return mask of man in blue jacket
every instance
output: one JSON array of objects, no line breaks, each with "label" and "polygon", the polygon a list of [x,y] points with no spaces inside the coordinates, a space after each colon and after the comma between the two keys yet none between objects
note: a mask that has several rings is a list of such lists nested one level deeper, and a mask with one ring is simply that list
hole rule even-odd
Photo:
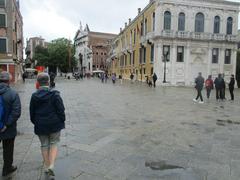
[{"label": "man in blue jacket", "polygon": [[41,148],[44,164],[45,171],[49,176],[54,178],[55,174],[54,173],[54,164],[57,154],[57,144],[60,140],[60,132],[65,126],[65,110],[63,102],[59,92],[55,90],[49,90],[49,81],[50,79],[48,74],[44,73],[40,73],[37,78],[40,88],[34,93],[32,95],[30,103],[30,117],[31,121],[34,125],[34,130],[35,134],[39,137],[41,144]]},{"label": "man in blue jacket", "polygon": [[17,121],[19,118],[21,114],[21,104],[20,99],[18,93],[9,87],[10,79],[10,75],[8,72],[4,71],[0,73],[0,95],[2,99],[3,104],[2,105],[4,110],[1,118],[2,124],[3,122],[3,127],[0,131],[0,140],[2,141],[3,147],[3,157],[4,163],[3,165],[2,176],[6,176],[12,173],[17,170],[17,167],[12,165],[13,164],[14,144],[15,138],[17,134]]}]

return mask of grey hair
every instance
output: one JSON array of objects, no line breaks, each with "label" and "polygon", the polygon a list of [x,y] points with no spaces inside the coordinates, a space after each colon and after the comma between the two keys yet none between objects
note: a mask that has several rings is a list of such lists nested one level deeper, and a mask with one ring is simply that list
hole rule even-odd
[{"label": "grey hair", "polygon": [[48,86],[49,85],[49,81],[50,79],[48,73],[39,73],[37,77],[37,80],[40,86]]}]

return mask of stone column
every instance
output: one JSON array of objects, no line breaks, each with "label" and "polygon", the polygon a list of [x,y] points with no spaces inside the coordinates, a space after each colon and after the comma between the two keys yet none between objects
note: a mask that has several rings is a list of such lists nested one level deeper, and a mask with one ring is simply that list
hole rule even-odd
[{"label": "stone column", "polygon": [[158,82],[156,83],[160,84],[162,81],[163,76],[162,71],[162,46],[158,41],[155,45],[154,52],[155,50],[154,54],[155,52],[154,63],[154,71],[157,75],[158,79]]},{"label": "stone column", "polygon": [[210,43],[208,48],[208,52],[207,67],[207,77],[204,77],[206,80],[208,76],[209,75],[211,74],[211,70],[212,58],[212,44]]},{"label": "stone column", "polygon": [[235,75],[236,75],[236,71],[237,61],[237,51],[234,47],[234,49],[232,49],[232,53],[231,60],[232,66],[233,68],[231,73]]},{"label": "stone column", "polygon": [[219,68],[218,75],[220,73],[224,73],[224,69],[225,55],[225,45],[224,48],[220,48],[219,50],[220,50],[219,56],[220,54],[219,59]]},{"label": "stone column", "polygon": [[186,85],[190,85],[189,76],[190,78],[189,70],[191,65],[190,62],[191,58],[190,60],[191,56],[190,58],[190,45],[188,41],[186,48],[185,46],[184,54],[185,68],[185,73],[184,71],[185,75],[185,83]]},{"label": "stone column", "polygon": [[171,46],[171,55],[169,55],[173,57],[171,57],[171,61],[170,65],[171,64],[169,68],[170,70],[171,68],[171,81],[170,81],[172,85],[176,85],[176,81],[175,70],[176,61],[177,53],[177,47],[175,43],[174,44],[172,48]]}]

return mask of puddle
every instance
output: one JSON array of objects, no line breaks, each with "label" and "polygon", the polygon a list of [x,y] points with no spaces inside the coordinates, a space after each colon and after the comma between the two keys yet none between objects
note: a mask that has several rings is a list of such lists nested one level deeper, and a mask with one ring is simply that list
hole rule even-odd
[{"label": "puddle", "polygon": [[148,167],[153,170],[159,170],[161,171],[175,169],[184,169],[184,168],[179,166],[168,164],[164,161],[160,161],[158,162],[145,162],[145,167]]},{"label": "puddle", "polygon": [[217,120],[216,124],[220,126],[233,125],[240,125],[240,122],[234,121],[227,119],[229,120],[225,120],[217,119]]}]

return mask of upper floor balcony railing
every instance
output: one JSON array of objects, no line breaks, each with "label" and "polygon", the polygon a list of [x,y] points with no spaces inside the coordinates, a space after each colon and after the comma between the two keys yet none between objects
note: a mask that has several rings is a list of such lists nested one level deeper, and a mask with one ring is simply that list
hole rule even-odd
[{"label": "upper floor balcony railing", "polygon": [[237,35],[226,35],[226,40],[229,41],[234,42],[238,42],[238,40]]},{"label": "upper floor balcony railing", "polygon": [[226,35],[222,34],[212,34],[212,40],[220,41],[218,40],[222,41],[225,40]]},{"label": "upper floor balcony railing", "polygon": [[193,39],[202,40],[211,40],[211,33],[196,32],[192,32],[191,34],[191,38]]},{"label": "upper floor balcony railing", "polygon": [[172,38],[190,39],[201,40],[205,40],[226,41],[237,42],[238,40],[237,36],[235,35],[216,34],[215,34],[203,32],[196,32],[178,31],[168,30],[164,30],[160,33],[162,34],[155,34],[153,35],[154,37],[159,36],[157,37]]}]

